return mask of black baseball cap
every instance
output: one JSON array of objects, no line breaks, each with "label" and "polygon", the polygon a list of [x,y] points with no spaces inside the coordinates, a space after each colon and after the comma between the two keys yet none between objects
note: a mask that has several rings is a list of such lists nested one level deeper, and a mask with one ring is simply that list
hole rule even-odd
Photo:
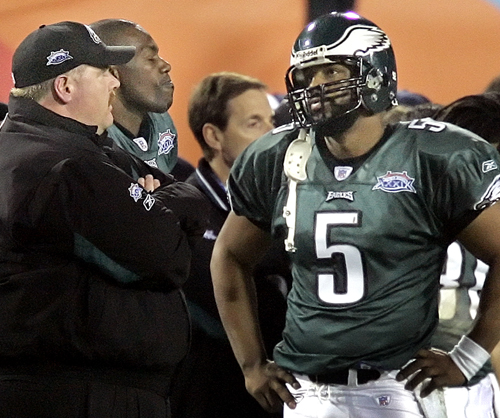
[{"label": "black baseball cap", "polygon": [[14,53],[12,64],[12,73],[15,87],[20,88],[37,84],[55,77],[83,64],[105,69],[108,65],[118,65],[127,63],[135,54],[135,46],[106,46],[93,30],[87,25],[75,22],[66,21],[49,25],[42,25],[23,40]]}]

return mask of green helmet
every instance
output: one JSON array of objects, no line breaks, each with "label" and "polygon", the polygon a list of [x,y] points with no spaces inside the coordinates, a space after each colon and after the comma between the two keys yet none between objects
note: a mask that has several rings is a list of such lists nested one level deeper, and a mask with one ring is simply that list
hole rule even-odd
[{"label": "green helmet", "polygon": [[[304,127],[318,125],[331,119],[340,117],[362,107],[372,114],[381,112],[397,104],[396,96],[397,88],[397,76],[395,59],[389,38],[377,25],[353,12],[341,13],[333,12],[313,20],[300,34],[293,47],[291,57],[291,67],[287,70],[286,81],[289,102],[294,120]],[[311,86],[311,67],[330,64],[339,64],[348,68],[350,76],[342,80]],[[343,95],[342,106],[336,105],[337,112],[334,116],[327,110],[338,98]]]}]

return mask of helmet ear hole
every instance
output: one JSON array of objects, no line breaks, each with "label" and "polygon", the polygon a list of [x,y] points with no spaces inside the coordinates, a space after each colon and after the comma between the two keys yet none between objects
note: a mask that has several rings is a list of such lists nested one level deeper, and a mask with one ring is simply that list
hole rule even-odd
[{"label": "helmet ear hole", "polygon": [[367,74],[366,79],[366,85],[367,89],[377,91],[379,91],[382,86],[386,85],[383,74],[380,74],[377,70],[373,69]]}]

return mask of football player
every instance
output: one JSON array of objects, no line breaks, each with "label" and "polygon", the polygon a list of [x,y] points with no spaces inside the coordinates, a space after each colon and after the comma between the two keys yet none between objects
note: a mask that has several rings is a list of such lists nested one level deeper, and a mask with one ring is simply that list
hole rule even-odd
[{"label": "football player", "polygon": [[[487,265],[473,256],[458,242],[454,242],[447,248],[447,256],[442,270],[439,311],[439,323],[431,341],[431,346],[447,351],[451,350],[463,335],[468,332],[475,317],[480,294],[488,269]],[[398,106],[390,110],[386,119],[390,123],[431,117],[435,120],[448,122],[467,129],[483,138],[496,147],[499,141],[500,115],[500,93],[489,92],[481,94],[465,96],[445,106],[429,103],[402,107],[398,92]],[[494,417],[497,400],[495,394],[498,390],[497,380],[492,371],[492,363],[488,360],[479,371],[463,386],[445,388],[444,394],[448,417],[457,418]],[[492,353],[492,361],[495,354],[495,349]]]},{"label": "football player", "polygon": [[[278,128],[250,145],[236,161],[228,181],[232,210],[217,240],[211,262],[215,294],[220,315],[245,378],[247,390],[268,410],[279,409],[284,402],[284,417],[408,417],[445,415],[441,387],[463,384],[480,369],[500,338],[500,312],[496,302],[500,296],[500,205],[493,204],[500,198],[500,175],[498,153],[489,145],[468,132],[446,123],[427,120],[385,126],[386,111],[396,104],[397,72],[390,40],[378,26],[354,13],[330,13],[311,22],[299,35],[293,48],[286,82],[295,124]],[[490,266],[474,327],[449,353],[432,349],[429,341],[438,321],[438,299],[440,275],[447,248],[455,239]],[[287,319],[282,341],[274,348],[274,363],[267,360],[256,318],[253,286],[249,272],[272,236],[283,238],[292,264],[293,285],[288,297]]]},{"label": "football player", "polygon": [[[468,331],[475,317],[480,294],[488,269],[487,265],[474,257],[458,242],[454,242],[448,247],[446,260],[441,277],[441,284],[439,313],[440,321],[431,343],[434,347],[446,350],[452,349],[462,335]],[[465,96],[443,107],[433,115],[433,119],[452,123],[473,132],[497,148],[500,141],[500,93],[494,92]],[[466,386],[450,388],[446,388],[444,393],[448,416],[458,418],[493,417],[498,409],[498,383],[492,369],[492,364],[488,361],[478,373],[468,381]]]},{"label": "football player", "polygon": [[168,112],[173,102],[174,85],[170,76],[171,64],[161,57],[157,43],[147,31],[135,22],[122,19],[103,19],[90,25],[95,32],[109,45],[115,45],[119,44],[136,46],[137,55],[126,65],[111,66],[111,71],[120,82],[120,87],[117,91],[113,105],[114,124],[108,130],[108,134],[119,146],[132,154],[137,156],[149,165],[159,169],[166,173],[171,173],[178,160],[178,149],[177,130]]}]

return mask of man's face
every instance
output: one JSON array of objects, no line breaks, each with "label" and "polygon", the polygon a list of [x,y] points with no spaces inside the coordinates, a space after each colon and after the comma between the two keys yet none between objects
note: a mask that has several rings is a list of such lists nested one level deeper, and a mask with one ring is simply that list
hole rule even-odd
[{"label": "man's face", "polygon": [[136,53],[133,59],[126,64],[116,67],[120,80],[121,86],[117,93],[117,97],[121,100],[126,108],[139,113],[153,112],[160,113],[166,112],[172,104],[174,87],[169,74],[171,67],[169,63],[159,56],[159,49],[157,45],[150,35],[144,31],[136,28],[132,28],[124,36],[122,40],[124,45],[131,45],[136,47]]},{"label": "man's face", "polygon": [[225,163],[228,167],[232,166],[235,160],[244,149],[251,143],[273,128],[273,111],[269,103],[266,93],[263,89],[250,89],[228,101],[227,105],[227,109],[229,117],[226,129],[222,131],[221,152]]},{"label": "man's face", "polygon": [[[327,87],[324,92],[324,102],[322,107],[319,98],[311,100],[311,111],[314,118],[331,118],[343,113],[345,107],[350,105],[353,98],[354,93],[352,89],[329,92]],[[322,84],[333,83],[340,83],[335,85],[335,90],[342,86],[347,87],[349,83],[341,84],[342,80],[348,80],[351,76],[351,69],[345,65],[333,63],[312,67],[305,70],[305,76],[308,83],[308,87],[315,87]]]},{"label": "man's face", "polygon": [[97,133],[100,134],[106,129],[113,124],[112,107],[111,103],[115,90],[119,87],[120,83],[111,73],[108,69],[98,68],[86,65],[82,65],[80,71],[70,75],[75,89],[72,96],[71,105],[73,114],[75,119],[84,124],[98,127]]},{"label": "man's face", "polygon": [[307,98],[311,116],[314,121],[326,120],[343,114],[357,102],[356,89],[348,88],[353,85],[348,81],[353,75],[355,65],[351,65],[343,62],[333,62],[325,64],[312,66],[301,70],[295,70],[293,74],[294,85],[299,88],[308,88],[307,94]]}]

